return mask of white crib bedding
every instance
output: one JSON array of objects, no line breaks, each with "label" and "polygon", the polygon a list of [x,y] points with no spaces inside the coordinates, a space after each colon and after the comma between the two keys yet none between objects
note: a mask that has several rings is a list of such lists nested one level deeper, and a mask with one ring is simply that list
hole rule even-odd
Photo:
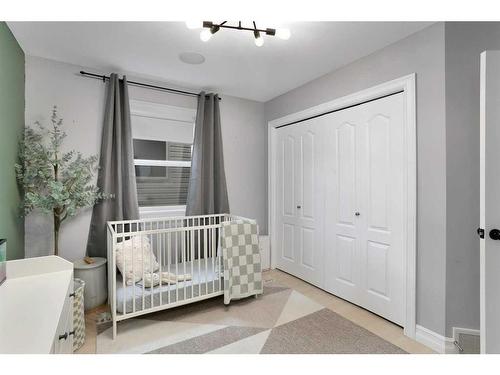
[{"label": "white crib bedding", "polygon": [[[164,305],[189,298],[201,296],[222,290],[219,279],[218,266],[215,259],[212,265],[212,259],[208,257],[207,262],[203,259],[193,261],[191,269],[191,262],[186,262],[186,268],[184,272],[184,263],[179,263],[176,271],[176,264],[170,264],[170,269],[165,266],[161,268],[163,272],[168,271],[171,273],[181,275],[185,273],[191,275],[192,279],[174,284],[158,286],[152,288],[148,287],[143,287],[140,282],[133,285],[126,286],[123,281],[122,276],[119,272],[117,273],[116,288],[116,309],[118,313],[122,314],[123,312],[130,313],[139,311],[153,307]],[[134,307],[134,298],[135,300],[135,310]]]}]

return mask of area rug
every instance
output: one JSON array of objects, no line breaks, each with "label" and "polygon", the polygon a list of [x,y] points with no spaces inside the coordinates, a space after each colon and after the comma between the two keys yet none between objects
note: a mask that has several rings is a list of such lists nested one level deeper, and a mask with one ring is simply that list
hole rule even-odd
[{"label": "area rug", "polygon": [[337,353],[350,354],[401,354],[406,352],[367,330],[346,319],[296,291],[276,284],[267,284],[264,289],[264,295],[231,302],[230,306],[224,306],[222,298],[216,298],[123,321],[118,324],[118,337],[112,341],[112,331],[110,322],[104,321],[97,325],[97,353],[140,353],[163,354],[201,354],[205,353],[234,354],[329,354]]}]

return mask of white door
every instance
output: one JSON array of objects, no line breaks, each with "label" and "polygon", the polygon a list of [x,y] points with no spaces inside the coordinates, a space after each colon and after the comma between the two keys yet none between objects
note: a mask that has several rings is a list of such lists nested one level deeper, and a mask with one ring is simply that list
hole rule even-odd
[{"label": "white door", "polygon": [[500,225],[500,87],[500,51],[488,51],[481,54],[481,81],[480,156],[480,226],[483,230],[484,238],[480,240],[480,337],[482,353],[500,353],[500,232],[495,231]]},{"label": "white door", "polygon": [[404,178],[404,166],[405,160],[403,136],[404,126],[404,95],[400,93],[321,117],[327,129],[325,137],[326,164],[325,235],[324,249],[325,259],[325,289],[337,295],[376,313],[398,324],[404,323],[404,240],[403,225],[405,217]]},{"label": "white door", "polygon": [[404,323],[404,248],[404,231],[406,199],[404,193],[405,164],[404,141],[404,95],[400,93],[363,104],[277,129],[276,174],[276,215],[277,267],[399,324]]},{"label": "white door", "polygon": [[322,220],[323,208],[322,193],[323,187],[321,183],[322,139],[316,120],[309,120],[302,123],[281,128],[277,132],[277,158],[276,162],[277,182],[276,186],[277,240],[277,247],[278,253],[276,259],[278,267],[311,283],[318,285],[322,284],[323,269],[322,242]]}]

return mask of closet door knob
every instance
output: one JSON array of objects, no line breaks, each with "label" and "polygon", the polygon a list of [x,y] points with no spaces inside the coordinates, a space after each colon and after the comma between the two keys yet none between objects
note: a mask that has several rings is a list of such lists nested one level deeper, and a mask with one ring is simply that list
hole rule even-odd
[{"label": "closet door knob", "polygon": [[359,212],[355,212],[355,216],[360,216],[360,213]]},{"label": "closet door knob", "polygon": [[297,209],[301,209],[301,206],[299,205],[297,205]]}]

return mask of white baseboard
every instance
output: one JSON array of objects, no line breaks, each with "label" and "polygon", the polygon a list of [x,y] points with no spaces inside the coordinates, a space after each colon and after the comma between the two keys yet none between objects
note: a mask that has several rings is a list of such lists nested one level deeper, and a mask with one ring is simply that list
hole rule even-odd
[{"label": "white baseboard", "polygon": [[454,339],[452,338],[446,337],[439,334],[417,324],[416,329],[416,340],[422,344],[427,346],[433,350],[439,353],[444,354],[451,354],[458,353],[458,350],[454,344]]},{"label": "white baseboard", "polygon": [[480,335],[480,331],[476,329],[463,328],[457,327],[453,327],[453,336],[456,341],[458,334],[462,334],[475,335],[479,336]]},{"label": "white baseboard", "polygon": [[261,235],[259,239],[261,254],[262,270],[266,270],[271,268],[270,259],[270,249],[269,236],[267,235]]}]

